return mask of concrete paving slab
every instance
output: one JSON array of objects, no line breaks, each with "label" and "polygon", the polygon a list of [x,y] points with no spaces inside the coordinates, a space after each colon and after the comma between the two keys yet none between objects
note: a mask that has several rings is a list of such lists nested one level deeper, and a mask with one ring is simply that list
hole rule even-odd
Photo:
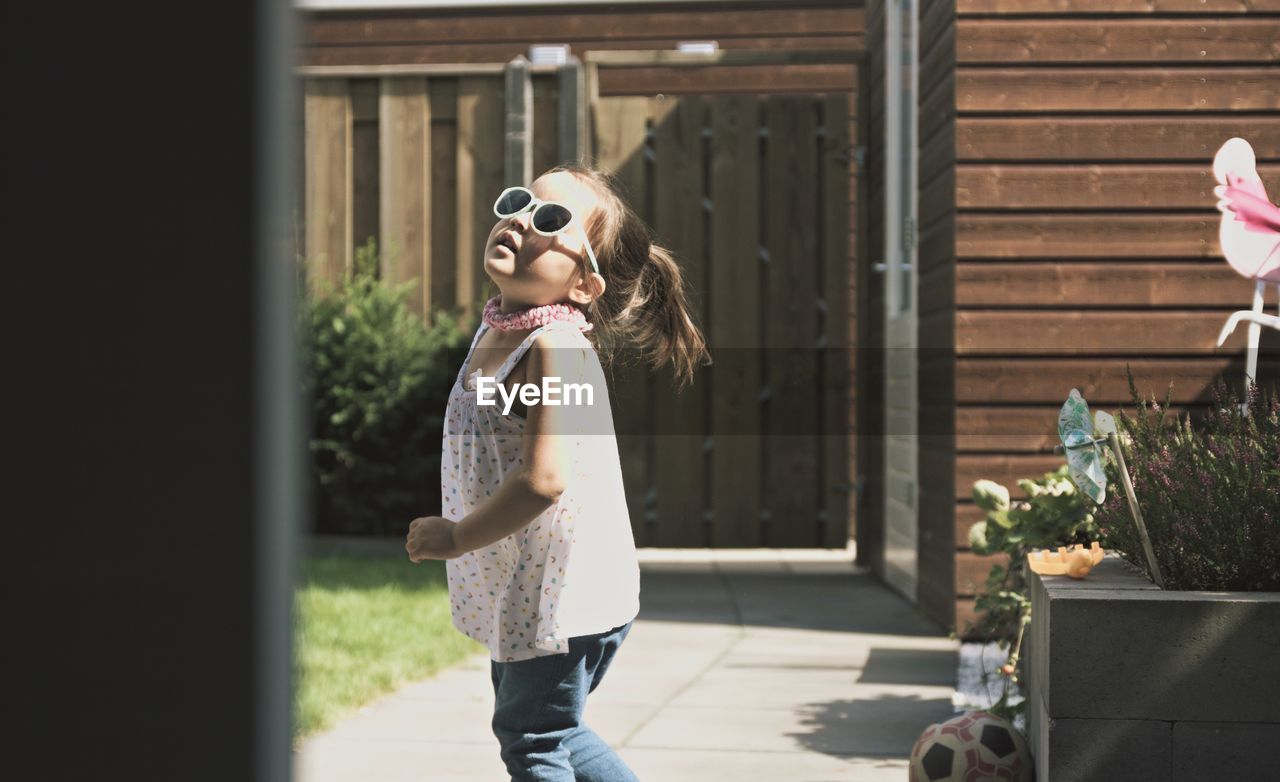
[{"label": "concrete paving slab", "polygon": [[491,695],[489,703],[460,700],[450,703],[390,696],[362,709],[360,713],[343,722],[332,731],[333,735],[344,740],[368,739],[377,740],[419,740],[439,742],[468,742],[481,743],[496,741],[491,731],[490,722],[493,712]]},{"label": "concrete paving slab", "polygon": [[696,707],[670,705],[622,744],[628,747],[706,749],[805,753],[890,755],[906,758],[921,730],[952,711],[949,696],[929,699],[906,692],[868,700],[829,697],[823,701],[797,702],[786,708]]},{"label": "concrete paving slab", "polygon": [[369,782],[428,782],[456,780],[505,780],[510,779],[499,756],[499,746],[495,737],[485,744],[445,743],[416,740],[339,740],[328,737],[320,737],[307,744],[305,751],[295,755],[294,779],[309,782],[349,782],[354,779]]},{"label": "concrete paving slab", "polygon": [[[604,679],[588,701],[583,718],[647,782],[704,782],[708,780],[815,782],[903,780],[909,751],[922,728],[952,714],[959,645],[902,598],[853,566],[851,550],[750,550],[723,552],[697,550],[651,550],[642,557],[641,613]],[[493,701],[488,655],[483,653],[375,703],[331,731],[308,740],[296,754],[295,781],[334,782],[419,780],[469,782],[507,780],[490,727]]]},{"label": "concrete paving slab", "polygon": [[713,780],[776,780],[790,782],[903,782],[907,777],[907,762],[901,759],[854,756],[840,756],[816,753],[721,750],[652,749],[639,747],[623,747],[618,753],[642,780],[702,781]]}]

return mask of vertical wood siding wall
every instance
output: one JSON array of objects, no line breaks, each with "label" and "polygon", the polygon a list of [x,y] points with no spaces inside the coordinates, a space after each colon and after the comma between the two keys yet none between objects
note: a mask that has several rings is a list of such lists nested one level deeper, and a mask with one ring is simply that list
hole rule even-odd
[{"label": "vertical wood siding wall", "polygon": [[884,276],[872,272],[872,264],[883,260],[885,237],[884,225],[885,169],[884,137],[885,131],[884,0],[868,0],[866,5],[867,77],[860,121],[864,123],[865,152],[863,173],[867,201],[862,213],[866,220],[860,227],[864,234],[861,246],[868,256],[858,265],[855,300],[857,312],[857,350],[855,357],[858,393],[856,404],[857,421],[858,485],[856,510],[858,562],[871,568],[883,580],[885,564],[884,460],[883,435],[885,423],[884,352],[880,349],[885,343]]},{"label": "vertical wood siding wall", "polygon": [[[922,198],[955,198],[954,260],[940,265],[933,297],[939,325],[947,320],[947,300],[954,290],[955,506],[957,630],[972,616],[973,596],[993,562],[967,551],[967,529],[982,516],[969,499],[973,481],[988,477],[1016,490],[1015,479],[1037,476],[1062,462],[1049,451],[1055,439],[1056,412],[1071,387],[1078,387],[1093,407],[1113,408],[1128,401],[1124,366],[1131,363],[1141,391],[1161,395],[1171,380],[1178,409],[1203,409],[1213,380],[1224,376],[1237,390],[1243,385],[1243,328],[1219,351],[1213,344],[1229,312],[1249,306],[1253,286],[1221,260],[1211,158],[1223,141],[1239,135],[1253,144],[1269,194],[1280,192],[1280,4],[1274,0],[1121,0],[1085,3],[1056,0],[955,0],[955,74],[925,112],[955,105],[954,147],[922,154],[955,155],[953,192],[922,186]],[[1280,342],[1267,333],[1258,377],[1275,382]]]},{"label": "vertical wood siding wall", "polygon": [[920,533],[918,550],[920,579],[918,597],[921,609],[945,626],[952,625],[955,610],[954,483],[952,468],[955,458],[954,316],[956,263],[955,131],[956,34],[954,0],[922,0],[919,13],[918,140],[918,284],[919,350],[918,448]]},{"label": "vertical wood siding wall", "polygon": [[[917,600],[922,611],[943,626],[952,627],[956,611],[954,525],[954,319],[955,233],[954,160],[955,113],[953,105],[955,71],[954,0],[925,0],[920,4],[918,93],[918,184],[917,306],[919,349],[917,416],[918,448],[918,491]],[[867,34],[869,51],[869,94],[865,109],[867,119],[866,170],[868,201],[866,212],[867,261],[858,267],[858,398],[860,487],[857,510],[860,558],[883,577],[884,515],[885,351],[885,275],[871,268],[885,257],[885,53],[884,33],[886,2],[875,0],[867,4]]]}]

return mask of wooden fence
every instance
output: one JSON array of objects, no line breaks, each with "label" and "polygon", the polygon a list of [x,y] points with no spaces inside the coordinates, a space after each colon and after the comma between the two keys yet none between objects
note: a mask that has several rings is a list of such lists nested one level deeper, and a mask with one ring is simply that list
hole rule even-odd
[{"label": "wooden fence", "polygon": [[459,308],[470,317],[493,291],[479,260],[493,222],[492,203],[505,186],[528,183],[532,173],[579,157],[584,130],[581,65],[532,66],[523,58],[502,64],[298,68],[303,81],[301,182],[297,185],[303,249],[311,281],[340,279],[352,266],[355,249],[375,237],[382,256],[381,278],[398,283],[416,279],[410,300],[416,312],[427,313],[438,307]]},{"label": "wooden fence", "polygon": [[[469,314],[492,292],[478,259],[492,224],[492,202],[498,192],[564,160],[586,158],[619,175],[635,208],[679,260],[715,364],[702,368],[692,387],[677,395],[671,374],[623,364],[614,369],[611,389],[633,529],[639,546],[845,546],[850,533],[851,409],[851,92],[826,93],[598,96],[599,68],[698,65],[691,56],[661,52],[591,52],[582,62],[559,68],[530,66],[521,60],[499,66],[300,67],[305,86],[304,198],[305,252],[312,278],[335,279],[351,266],[354,249],[372,235],[387,250],[381,275],[396,282],[417,278],[415,308],[459,307]],[[714,57],[719,67],[844,62],[854,71],[856,52],[722,52]]]}]

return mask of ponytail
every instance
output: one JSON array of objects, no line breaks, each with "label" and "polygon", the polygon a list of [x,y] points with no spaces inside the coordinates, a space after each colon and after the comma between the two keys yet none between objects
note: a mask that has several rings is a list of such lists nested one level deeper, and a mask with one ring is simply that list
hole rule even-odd
[{"label": "ponytail", "polygon": [[680,268],[669,249],[655,243],[650,243],[647,263],[643,265],[633,301],[636,311],[631,332],[655,369],[668,362],[672,363],[678,386],[682,388],[690,383],[697,368],[704,358],[710,363],[703,336],[692,319]]},{"label": "ponytail", "polygon": [[604,293],[585,307],[592,323],[597,327],[591,333],[603,358],[610,362],[618,345],[635,345],[651,367],[657,369],[670,362],[679,388],[689,385],[699,364],[711,364],[705,341],[690,312],[683,276],[670,250],[655,242],[649,229],[620,194],[625,190],[614,174],[578,163],[563,163],[548,171],[570,171],[594,188],[599,197],[599,208],[587,229],[606,284]]}]

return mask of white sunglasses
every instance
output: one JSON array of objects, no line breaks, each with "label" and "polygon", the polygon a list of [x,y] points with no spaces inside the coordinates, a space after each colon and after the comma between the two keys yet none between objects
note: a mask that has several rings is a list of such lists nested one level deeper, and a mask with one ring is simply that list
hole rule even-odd
[{"label": "white sunglasses", "polygon": [[538,234],[550,237],[561,233],[571,226],[578,224],[593,270],[599,275],[598,262],[585,231],[571,208],[559,202],[543,201],[539,199],[527,188],[520,186],[513,186],[505,189],[495,201],[494,212],[497,217],[502,218],[511,217],[532,209],[531,225]]}]

